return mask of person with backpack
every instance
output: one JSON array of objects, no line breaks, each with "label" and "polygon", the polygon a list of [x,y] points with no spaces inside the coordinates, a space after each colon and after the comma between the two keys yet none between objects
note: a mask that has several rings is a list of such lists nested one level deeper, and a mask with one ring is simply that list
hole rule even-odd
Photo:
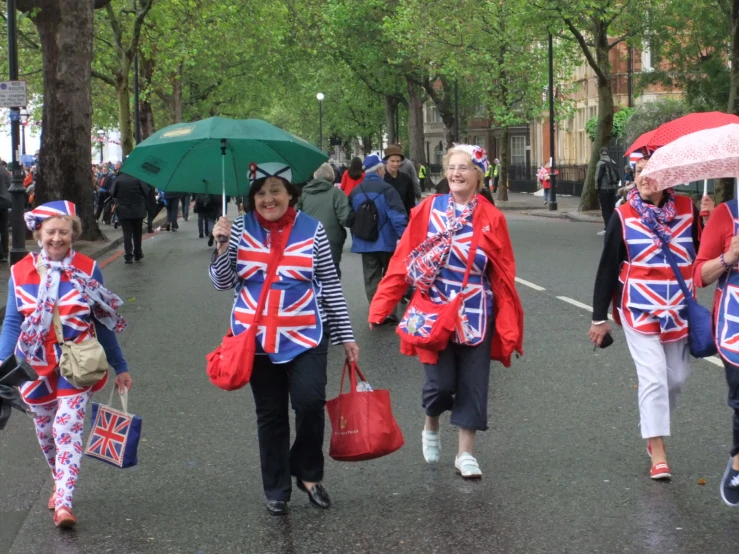
[{"label": "person with backpack", "polygon": [[[385,167],[378,155],[370,154],[364,160],[365,177],[353,190],[349,196],[349,202],[355,213],[354,223],[351,228],[352,238],[352,252],[361,254],[366,294],[370,304],[381,280],[387,271],[389,263],[398,242],[406,228],[408,219],[406,209],[399,194],[389,183],[385,182]],[[391,313],[382,323],[397,324],[399,320],[398,313]]]},{"label": "person with backpack", "polygon": [[616,207],[616,193],[620,180],[615,162],[609,157],[607,148],[604,147],[600,149],[600,159],[596,166],[596,173],[595,184],[601,207],[602,216],[604,220],[604,229],[597,234],[601,236],[605,235],[606,229]]}]

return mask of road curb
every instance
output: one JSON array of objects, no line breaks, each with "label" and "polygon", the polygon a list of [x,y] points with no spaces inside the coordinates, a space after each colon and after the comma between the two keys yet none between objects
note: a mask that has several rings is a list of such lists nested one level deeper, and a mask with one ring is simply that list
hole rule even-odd
[{"label": "road curb", "polygon": [[526,212],[526,215],[548,218],[561,219],[567,219],[573,222],[596,223],[601,223],[602,219],[592,216],[584,215],[568,212],[560,212],[533,211],[529,212]]}]

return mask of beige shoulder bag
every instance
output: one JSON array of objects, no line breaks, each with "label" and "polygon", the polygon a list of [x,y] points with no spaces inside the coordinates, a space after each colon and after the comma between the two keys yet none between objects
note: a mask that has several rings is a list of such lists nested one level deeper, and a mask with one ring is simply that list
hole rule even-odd
[{"label": "beige shoulder bag", "polygon": [[[84,388],[94,385],[104,378],[109,367],[104,349],[95,336],[78,343],[64,340],[62,323],[57,306],[55,304],[53,314],[53,325],[57,340],[61,348],[61,354],[59,362],[60,374],[75,387]],[[45,272],[45,266],[39,265],[37,269],[43,280]]]}]

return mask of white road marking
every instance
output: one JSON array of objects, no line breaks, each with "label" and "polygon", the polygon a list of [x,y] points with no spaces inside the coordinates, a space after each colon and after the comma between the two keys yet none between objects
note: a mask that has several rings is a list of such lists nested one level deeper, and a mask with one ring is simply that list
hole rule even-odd
[{"label": "white road marking", "polygon": [[[592,307],[588,305],[568,297],[561,296],[557,296],[557,300],[558,299],[575,306],[588,311],[591,312],[593,311]],[[702,359],[719,367],[723,367],[723,363],[719,356],[710,356]],[[613,320],[612,316],[609,314],[607,319]]]},{"label": "white road marking", "polygon": [[519,283],[526,286],[531,288],[537,291],[543,291],[547,290],[545,288],[528,281],[525,280],[518,277],[514,279]]}]

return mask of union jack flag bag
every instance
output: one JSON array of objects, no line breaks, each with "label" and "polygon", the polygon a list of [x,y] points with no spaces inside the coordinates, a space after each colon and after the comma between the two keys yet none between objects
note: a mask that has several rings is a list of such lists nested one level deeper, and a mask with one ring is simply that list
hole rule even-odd
[{"label": "union jack flag bag", "polygon": [[[461,292],[452,298],[446,303],[435,303],[422,288],[417,288],[401,321],[396,329],[396,333],[406,342],[424,349],[436,352],[440,352],[446,348],[453,334],[457,332],[461,337],[465,336],[467,327],[463,304],[464,291],[467,285],[479,239],[479,231],[473,235]],[[423,248],[422,244],[419,249]]]},{"label": "union jack flag bag", "polygon": [[91,429],[85,453],[87,455],[120,468],[132,467],[138,464],[137,451],[141,433],[142,421],[141,417],[128,413],[128,391],[120,395],[122,410],[113,409],[113,396],[118,387],[114,386],[111,392],[108,405],[92,402]]}]

